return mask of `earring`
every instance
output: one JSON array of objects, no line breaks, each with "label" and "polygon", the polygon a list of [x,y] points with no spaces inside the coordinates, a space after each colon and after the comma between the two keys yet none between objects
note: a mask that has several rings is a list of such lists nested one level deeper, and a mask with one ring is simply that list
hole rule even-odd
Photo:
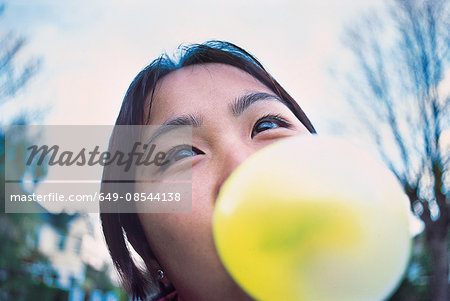
[{"label": "earring", "polygon": [[163,271],[159,269],[158,271],[157,269],[157,276],[158,280],[160,280],[164,278],[164,272]]}]

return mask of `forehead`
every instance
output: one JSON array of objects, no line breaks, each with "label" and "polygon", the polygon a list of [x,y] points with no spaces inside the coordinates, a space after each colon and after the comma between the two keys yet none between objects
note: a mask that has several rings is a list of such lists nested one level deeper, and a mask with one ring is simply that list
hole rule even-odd
[{"label": "forehead", "polygon": [[194,112],[202,111],[206,114],[211,113],[225,113],[230,103],[236,99],[240,95],[251,92],[265,92],[273,94],[271,90],[251,75],[244,71],[236,67],[224,64],[214,63],[203,64],[190,66],[179,69],[170,73],[159,81],[156,87],[150,114],[150,123],[155,124],[161,123],[169,117],[182,114],[188,114]]}]

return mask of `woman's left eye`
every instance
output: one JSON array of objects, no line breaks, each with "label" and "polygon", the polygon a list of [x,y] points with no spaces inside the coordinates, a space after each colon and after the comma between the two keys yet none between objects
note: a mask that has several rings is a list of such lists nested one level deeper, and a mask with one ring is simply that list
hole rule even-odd
[{"label": "woman's left eye", "polygon": [[251,136],[252,138],[258,134],[264,131],[280,127],[284,127],[286,128],[290,127],[290,123],[285,120],[278,115],[266,115],[259,119],[255,124],[252,130]]}]

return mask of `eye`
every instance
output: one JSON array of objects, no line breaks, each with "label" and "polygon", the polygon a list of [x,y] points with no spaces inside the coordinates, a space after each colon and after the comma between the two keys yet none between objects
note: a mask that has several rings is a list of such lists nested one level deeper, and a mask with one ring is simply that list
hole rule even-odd
[{"label": "eye", "polygon": [[186,157],[194,156],[198,154],[199,154],[199,152],[196,148],[186,145],[182,146],[179,146],[182,148],[175,149],[173,154],[172,155],[171,160],[176,161],[180,160]]},{"label": "eye", "polygon": [[201,154],[205,154],[202,151],[190,145],[178,145],[169,150],[167,153],[168,164],[164,164],[162,167],[165,169],[176,162],[183,159],[187,157],[192,157]]},{"label": "eye", "polygon": [[258,134],[264,131],[269,130],[276,128],[283,127],[288,128],[292,125],[278,115],[273,115],[269,114],[264,116],[257,121],[254,126],[252,130],[251,136],[252,138]]}]

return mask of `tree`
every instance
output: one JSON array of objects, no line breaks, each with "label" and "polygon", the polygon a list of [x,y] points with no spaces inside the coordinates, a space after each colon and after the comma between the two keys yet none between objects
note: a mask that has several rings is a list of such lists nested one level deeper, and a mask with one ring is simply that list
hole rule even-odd
[{"label": "tree", "polygon": [[[35,298],[37,293],[43,298],[54,299],[61,294],[60,290],[48,287],[40,278],[43,274],[51,273],[51,268],[46,257],[38,251],[37,243],[38,229],[43,223],[41,215],[35,214],[5,214],[5,154],[6,150],[5,139],[5,132],[0,128],[0,242],[0,300],[12,299],[17,300],[29,300]],[[14,97],[24,86],[37,71],[39,64],[38,60],[29,60],[21,68],[18,57],[25,44],[25,38],[15,36],[12,32],[0,34],[0,107],[8,100]],[[42,176],[45,171],[35,167],[31,172],[34,180]],[[25,116],[15,118],[14,124],[26,124]],[[0,0],[0,18],[6,6]],[[7,151],[15,152],[18,156],[25,155],[18,153],[14,148]],[[19,175],[24,174],[25,170],[16,170]]]},{"label": "tree", "polygon": [[[14,138],[5,143],[6,132],[0,127],[0,300],[67,300],[69,292],[60,288],[55,282],[58,276],[58,272],[52,264],[51,259],[41,252],[38,245],[39,231],[44,224],[51,225],[64,239],[68,234],[68,228],[70,221],[77,217],[77,214],[71,215],[64,213],[51,214],[35,203],[30,204],[35,207],[35,213],[27,213],[5,214],[5,207],[5,175],[6,163],[11,164],[9,176],[11,181],[11,173],[14,173],[13,180],[23,179],[24,175],[29,176],[28,180],[40,181],[45,178],[48,168],[44,165],[33,165],[26,168],[23,163],[26,156],[26,145],[31,145],[40,138],[27,132],[27,128],[21,128],[14,132]],[[41,62],[37,59],[31,59],[23,61],[20,57],[26,43],[25,38],[16,35],[12,32],[5,33],[0,32],[0,110],[5,103],[15,97],[38,71]],[[91,293],[95,289],[101,289],[105,292],[114,290],[121,300],[126,300],[126,295],[112,284],[111,279],[109,279],[106,265],[101,271],[97,271],[88,266],[83,286],[87,292]],[[26,115],[13,117],[12,125],[25,125],[29,122]],[[25,189],[19,184],[15,193],[22,195],[30,193],[29,188]],[[14,154],[13,161],[5,162],[6,154]],[[0,19],[6,6],[0,0]]]},{"label": "tree", "polygon": [[[28,81],[35,75],[39,67],[39,60],[30,59],[20,67],[18,67],[17,58],[24,46],[26,41],[24,37],[17,37],[12,31],[7,33],[3,33],[0,37],[0,104],[15,96],[18,91],[23,88]],[[3,13],[6,6],[0,2],[0,18]]]},{"label": "tree", "polygon": [[396,176],[409,199],[413,213],[425,223],[424,242],[430,258],[431,274],[429,278],[428,288],[433,300],[448,300],[449,257],[447,252],[450,220],[449,182],[449,147],[445,148],[443,139],[445,131],[450,125],[450,92],[445,90],[445,76],[450,77],[449,61],[450,53],[450,6],[448,0],[393,0],[388,3],[389,10],[386,19],[373,14],[362,19],[360,23],[346,28],[345,42],[356,60],[358,71],[349,77],[352,82],[348,99],[350,104],[369,132],[383,160]]}]

